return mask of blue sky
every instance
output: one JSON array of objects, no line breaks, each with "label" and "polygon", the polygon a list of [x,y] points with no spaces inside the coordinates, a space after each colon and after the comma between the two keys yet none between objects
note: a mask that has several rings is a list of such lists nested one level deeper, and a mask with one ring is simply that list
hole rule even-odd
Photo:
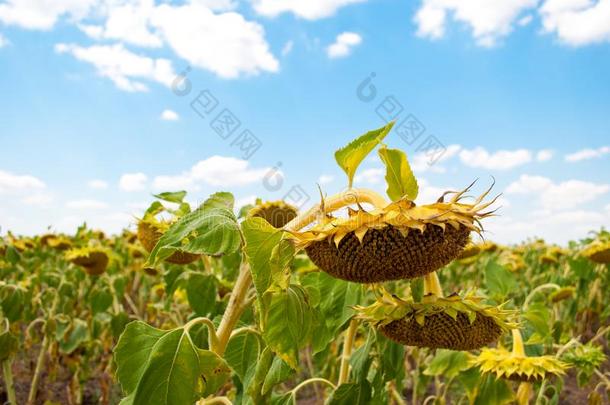
[{"label": "blue sky", "polygon": [[[443,191],[465,186],[479,177],[478,192],[496,178],[496,192],[503,192],[501,216],[488,222],[489,238],[512,243],[537,235],[558,243],[586,236],[587,231],[610,225],[610,0],[399,1],[333,0],[284,1],[272,0],[195,0],[177,3],[148,0],[57,0],[51,5],[36,1],[0,0],[0,227],[29,235],[51,228],[68,232],[84,221],[112,232],[132,224],[155,192],[186,188],[195,204],[216,190],[232,191],[241,205],[257,196],[268,199],[293,198],[308,206],[318,200],[317,182],[328,195],[342,190],[347,181],[334,162],[333,152],[356,136],[385,123],[379,113],[391,97],[403,107],[398,122],[412,114],[426,129],[416,143],[409,145],[394,131],[386,143],[406,150],[422,186],[419,202],[430,202]],[[383,191],[381,163],[373,156],[360,169],[357,185]],[[226,140],[213,131],[210,123],[226,108],[241,124]],[[427,136],[435,136],[447,150],[432,167],[417,148]],[[201,117],[190,105],[205,89],[217,102],[215,109]],[[238,149],[237,141],[246,128],[262,145],[251,155]],[[357,96],[358,86],[372,74],[376,97],[368,103]],[[183,90],[186,78],[191,92]]]}]

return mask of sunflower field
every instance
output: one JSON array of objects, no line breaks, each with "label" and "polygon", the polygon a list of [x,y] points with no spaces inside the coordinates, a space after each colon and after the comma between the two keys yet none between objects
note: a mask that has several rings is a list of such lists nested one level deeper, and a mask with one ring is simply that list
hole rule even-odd
[{"label": "sunflower field", "polygon": [[[285,202],[260,202],[236,211],[233,195],[219,190],[198,207],[189,206],[182,191],[159,193],[134,228],[111,236],[82,225],[74,235],[50,233],[31,238],[9,234],[0,240],[0,404],[132,404],[136,405],[273,404],[598,404],[609,403],[610,367],[607,359],[610,330],[610,233],[602,229],[566,246],[552,246],[541,240],[528,240],[516,246],[503,246],[486,239],[485,220],[498,213],[494,185],[458,185],[427,206],[414,204],[419,189],[405,153],[383,143],[394,123],[364,134],[334,154],[347,179],[345,192],[330,197],[323,194],[311,209],[299,212]],[[386,168],[387,197],[367,189],[352,188],[352,181],[361,161],[376,152]]]}]

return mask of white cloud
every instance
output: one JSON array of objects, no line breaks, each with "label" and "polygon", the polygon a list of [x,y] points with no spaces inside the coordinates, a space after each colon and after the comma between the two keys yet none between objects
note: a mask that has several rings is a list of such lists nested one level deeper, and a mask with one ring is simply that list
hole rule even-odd
[{"label": "white cloud", "polygon": [[526,26],[530,24],[533,20],[533,16],[530,14],[528,14],[518,20],[517,23],[520,26]]},{"label": "white cloud", "polygon": [[124,191],[131,192],[137,191],[141,191],[146,189],[146,184],[148,177],[143,173],[129,173],[121,176],[119,183],[119,188]]},{"label": "white cloud", "polygon": [[509,34],[512,30],[515,23],[524,11],[536,6],[538,0],[423,0],[421,6],[416,13],[414,20],[417,26],[417,36],[435,39],[444,37],[448,15],[452,13],[453,19],[466,24],[471,28],[472,34],[478,45],[487,47],[495,45],[499,39]]},{"label": "white cloud", "polygon": [[240,198],[235,201],[235,207],[238,212],[242,207],[249,205],[254,205],[256,201],[257,197],[255,195],[251,195],[246,197]]},{"label": "white cloud", "polygon": [[544,149],[537,152],[536,157],[536,161],[540,162],[544,162],[548,161],[552,159],[554,155],[553,151],[548,149]]},{"label": "white cloud", "polygon": [[565,160],[569,162],[578,162],[583,160],[587,160],[601,157],[605,155],[610,153],[610,147],[605,146],[597,149],[584,149],[574,153],[565,156]]},{"label": "white cloud", "polygon": [[0,5],[0,21],[8,25],[16,25],[26,29],[49,30],[54,26],[60,17],[67,16],[73,20],[78,20],[87,15],[97,0],[8,0]]},{"label": "white cloud", "polygon": [[556,183],[546,177],[538,176],[522,175],[518,180],[510,184],[506,190],[507,194],[533,194],[537,196],[540,205],[544,208],[552,211],[576,208],[580,205],[594,200],[598,197],[610,191],[610,186],[606,184],[598,184],[577,180],[570,180],[559,183]]},{"label": "white cloud", "polygon": [[289,54],[292,50],[294,46],[294,41],[290,40],[286,42],[282,48],[281,53],[282,56],[285,56]]},{"label": "white cloud", "polygon": [[380,183],[383,179],[386,171],[382,168],[368,168],[370,169],[363,170],[357,174],[354,178],[354,183],[364,183],[375,184]]},{"label": "white cloud", "polygon": [[305,19],[312,20],[328,17],[334,15],[338,9],[347,5],[367,1],[365,0],[275,0],[251,0],[251,1],[256,12],[267,17],[274,17],[280,14],[288,12],[292,13],[297,16]]},{"label": "white cloud", "polygon": [[94,25],[79,25],[79,28],[84,31],[87,35],[95,39],[110,39],[117,40],[136,45],[146,47],[161,47],[163,43],[157,34],[151,32],[149,25],[149,19],[155,8],[155,0],[137,0],[123,3],[110,3],[106,9],[106,18],[104,26]]},{"label": "white cloud", "polygon": [[335,42],[327,47],[326,51],[329,58],[339,58],[348,56],[352,51],[354,47],[358,45],[362,42],[362,38],[359,34],[352,32],[343,32],[337,36]]},{"label": "white cloud", "polygon": [[436,155],[428,156],[425,152],[420,152],[414,155],[413,158],[409,158],[411,167],[414,172],[426,172],[445,173],[447,169],[440,164],[451,159],[459,153],[461,149],[461,145],[448,145],[441,155],[437,157]]},{"label": "white cloud", "polygon": [[562,42],[574,46],[579,46],[610,41],[610,0],[601,0],[597,1],[589,0],[546,0],[540,9],[544,31],[551,33],[555,33]]},{"label": "white cloud", "polygon": [[318,179],[318,184],[323,185],[329,184],[330,183],[334,181],[334,176],[330,175],[321,175]]},{"label": "white cloud", "polygon": [[87,184],[88,187],[95,190],[104,190],[108,188],[108,184],[105,180],[93,179],[95,180],[90,180]]},{"label": "white cloud", "polygon": [[0,170],[0,193],[5,193],[21,191],[35,189],[42,189],[46,187],[45,183],[41,180],[33,176],[29,175],[18,175],[8,172]]},{"label": "white cloud", "polygon": [[[173,190],[177,189],[198,190],[200,185],[203,184],[216,187],[223,186],[229,187],[234,186],[243,186],[262,181],[265,175],[268,174],[271,168],[250,168],[249,161],[231,157],[214,156],[198,162],[188,171],[178,175],[166,175],[154,177],[153,186],[156,190]],[[276,174],[283,175],[281,172]]]},{"label": "white cloud", "polygon": [[242,15],[234,12],[215,14],[207,7],[197,2],[193,2],[179,7],[164,4],[156,7],[151,18],[151,23],[177,55],[189,62],[191,65],[209,70],[224,78],[235,78],[243,74],[248,75],[256,75],[263,71],[274,72],[279,71],[279,63],[271,53],[268,44],[265,39],[264,29],[260,24],[246,20]]},{"label": "white cloud", "polygon": [[37,193],[30,195],[26,197],[22,200],[25,205],[35,206],[43,208],[47,207],[54,201],[54,197],[51,194],[38,192]]},{"label": "white cloud", "polygon": [[109,206],[105,203],[100,201],[89,199],[82,199],[80,200],[76,200],[70,201],[66,203],[66,207],[70,209],[83,210],[95,210],[104,209]]},{"label": "white cloud", "polygon": [[10,41],[0,33],[0,48],[2,48],[10,44]]},{"label": "white cloud", "polygon": [[488,152],[485,148],[479,147],[471,150],[462,150],[459,155],[462,163],[469,167],[480,168],[491,170],[507,170],[528,163],[532,161],[532,155],[531,151],[524,149],[520,149],[511,151],[507,150],[502,150],[492,153]]},{"label": "white cloud", "polygon": [[172,110],[166,109],[161,113],[160,118],[161,120],[170,121],[175,121],[179,120],[179,116],[176,112]]},{"label": "white cloud", "polygon": [[55,46],[56,53],[69,53],[79,60],[90,63],[95,66],[99,75],[111,79],[119,89],[130,92],[147,91],[148,87],[142,82],[133,80],[134,78],[154,81],[169,86],[176,76],[170,60],[161,58],[155,59],[132,53],[121,44],[107,45],[95,45],[88,47],[82,47],[77,45],[60,43]]}]

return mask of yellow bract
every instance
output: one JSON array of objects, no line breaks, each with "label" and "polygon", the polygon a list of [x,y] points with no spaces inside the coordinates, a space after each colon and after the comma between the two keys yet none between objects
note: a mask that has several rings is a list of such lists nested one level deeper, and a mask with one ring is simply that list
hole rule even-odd
[{"label": "yellow bract", "polygon": [[[463,203],[464,195],[470,187],[460,192],[447,192],[436,203],[420,206],[416,206],[414,202],[404,199],[390,204],[382,209],[378,209],[368,212],[362,209],[356,210],[350,210],[349,218],[335,218],[329,215],[325,216],[319,220],[317,224],[308,230],[301,232],[290,232],[298,248],[304,248],[315,242],[321,241],[331,238],[337,247],[344,237],[353,232],[361,242],[368,229],[380,229],[391,225],[397,229],[405,236],[412,230],[425,231],[427,226],[434,225],[444,229],[449,225],[458,230],[461,226],[478,233],[483,232],[479,219],[491,216],[494,212],[482,212],[488,207],[494,203],[496,199],[482,204],[483,199],[487,196],[490,190],[484,193],[471,204]],[[447,202],[442,201],[447,194],[454,194],[453,198]]]},{"label": "yellow bract", "polygon": [[472,360],[472,364],[479,367],[482,372],[495,374],[497,378],[501,378],[522,381],[536,381],[553,376],[564,375],[569,366],[553,356],[548,356],[530,357],[517,355],[505,349],[483,349],[480,354],[476,358]]}]

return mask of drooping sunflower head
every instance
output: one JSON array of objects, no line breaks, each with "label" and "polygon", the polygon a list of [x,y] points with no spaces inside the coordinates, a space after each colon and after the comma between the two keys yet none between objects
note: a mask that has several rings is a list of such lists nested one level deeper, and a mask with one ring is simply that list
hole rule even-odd
[{"label": "drooping sunflower head", "polygon": [[572,298],[574,295],[576,290],[575,287],[564,287],[552,293],[549,298],[550,298],[551,302],[556,303]]},{"label": "drooping sunflower head", "polygon": [[[138,226],[137,235],[138,239],[144,248],[149,252],[153,250],[159,240],[171,225],[171,222],[158,220],[154,215],[145,215],[145,217],[139,221]],[[165,260],[169,263],[181,265],[189,264],[199,259],[200,255],[177,251]]]},{"label": "drooping sunflower head", "polygon": [[582,255],[586,257],[590,260],[596,263],[603,264],[610,264],[610,240],[606,240],[599,238],[590,243],[581,253]]},{"label": "drooping sunflower head", "polygon": [[472,360],[472,364],[479,367],[482,372],[494,374],[498,378],[521,382],[537,382],[550,377],[564,375],[569,366],[558,359],[554,356],[546,356],[530,357],[523,355],[518,355],[505,349],[497,348],[498,349],[484,348],[476,358]]},{"label": "drooping sunflower head", "polygon": [[482,298],[469,294],[463,297],[455,294],[445,298],[432,295],[425,296],[422,302],[415,302],[411,299],[403,300],[397,297],[383,293],[374,304],[368,307],[355,307],[358,317],[372,323],[387,337],[401,344],[426,348],[458,350],[465,351],[474,350],[496,342],[503,333],[518,326],[512,321],[516,311],[506,310],[501,307],[488,306],[482,303]]},{"label": "drooping sunflower head", "polygon": [[499,263],[506,267],[509,271],[513,272],[517,272],[525,269],[526,265],[524,260],[521,254],[515,252],[505,251],[499,256]]},{"label": "drooping sunflower head", "polygon": [[296,208],[282,201],[267,202],[263,203],[258,199],[256,206],[249,211],[248,217],[260,217],[266,220],[270,224],[276,228],[282,228],[296,217],[298,213]]},{"label": "drooping sunflower head", "polygon": [[[459,257],[469,240],[470,231],[482,232],[480,220],[494,213],[485,211],[495,200],[483,202],[490,190],[471,203],[464,202],[464,195],[471,187],[462,191],[445,193],[435,204],[419,206],[405,198],[378,209],[368,212],[358,205],[358,209],[349,211],[349,217],[339,218],[326,215],[311,228],[301,232],[292,232],[297,247],[304,248],[311,260],[320,268],[335,277],[350,281],[365,283],[372,283],[420,277],[437,270]],[[452,193],[454,197],[444,202],[444,197]]]},{"label": "drooping sunflower head", "polygon": [[76,265],[83,267],[89,275],[99,275],[105,272],[110,260],[110,253],[107,249],[100,247],[85,247],[81,248],[77,248],[67,251],[65,255],[66,259]]},{"label": "drooping sunflower head", "polygon": [[66,237],[61,235],[49,234],[45,234],[40,239],[40,244],[43,246],[47,246],[54,249],[63,251],[68,249],[72,247],[72,241]]}]

